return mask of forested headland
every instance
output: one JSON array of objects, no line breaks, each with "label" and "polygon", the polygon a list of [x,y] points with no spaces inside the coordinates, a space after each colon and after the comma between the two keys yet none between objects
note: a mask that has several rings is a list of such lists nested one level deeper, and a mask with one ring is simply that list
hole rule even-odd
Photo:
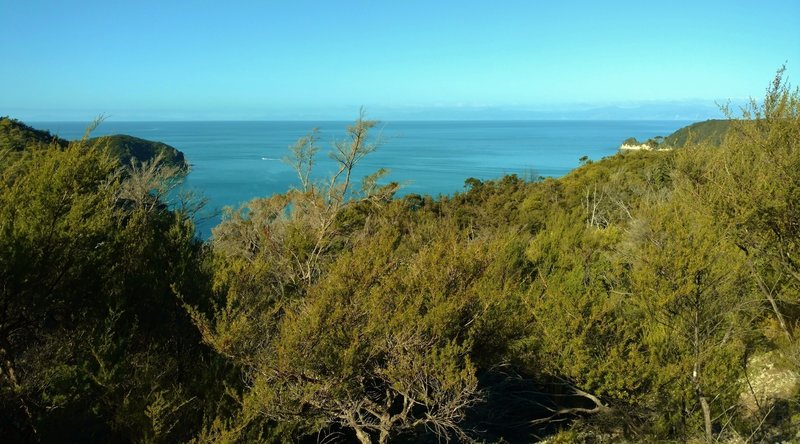
[{"label": "forested headland", "polygon": [[711,138],[686,136],[673,150],[626,152],[582,165],[562,178],[466,180],[464,191],[451,196],[395,195],[399,185],[383,181],[384,169],[364,178],[353,177],[354,166],[378,147],[371,133],[376,123],[361,115],[347,130],[347,138],[327,148],[339,168],[327,180],[314,180],[315,157],[323,149],[314,131],[290,148],[289,161],[298,174],[298,187],[227,210],[209,242],[197,238],[193,218],[203,201],[173,192],[187,168],[179,151],[120,137],[65,141],[7,119],[0,120],[0,430],[4,442],[532,442],[770,442],[800,440],[800,92],[785,83],[780,72],[763,97],[725,122],[725,131]]}]

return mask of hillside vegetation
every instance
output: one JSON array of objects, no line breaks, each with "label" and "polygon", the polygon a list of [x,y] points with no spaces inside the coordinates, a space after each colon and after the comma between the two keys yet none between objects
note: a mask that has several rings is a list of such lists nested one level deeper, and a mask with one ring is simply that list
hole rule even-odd
[{"label": "hillside vegetation", "polygon": [[[161,157],[163,164],[184,169],[188,168],[183,153],[175,148],[163,143],[150,141],[126,135],[110,135],[86,140],[89,145],[96,145],[105,149],[124,166],[128,166],[132,164],[139,165],[143,163],[152,161],[157,157]],[[69,145],[69,141],[50,134],[49,132],[35,129],[17,120],[6,117],[0,117],[0,152],[7,150],[18,152],[28,149],[56,147],[63,149]]]},{"label": "hillside vegetation", "polygon": [[726,120],[710,120],[694,123],[679,129],[666,137],[659,136],[651,138],[644,142],[639,141],[633,137],[628,138],[623,141],[620,147],[621,150],[667,150],[689,146],[698,145],[704,145],[718,147],[723,144],[730,130],[736,126],[747,125],[743,122],[736,122],[733,120],[730,119]]},{"label": "hillside vegetation", "polygon": [[352,176],[353,168],[377,147],[370,133],[376,123],[361,116],[328,151],[339,167],[328,180],[313,181],[320,136],[313,131],[290,148],[291,164],[299,174],[296,188],[227,210],[208,244],[195,239],[190,207],[165,205],[156,185],[173,179],[150,165],[120,175],[119,164],[97,142],[81,141],[0,159],[0,434],[13,441],[196,442],[532,442],[774,442],[800,439],[800,342],[800,92],[787,87],[779,74],[763,101],[736,121],[718,146],[690,143],[678,150],[631,152],[584,164],[563,178],[526,181],[512,175],[493,181],[466,180],[465,192],[437,199],[420,195],[394,196],[398,185],[382,183],[383,169],[363,179]]},{"label": "hillside vegetation", "polygon": [[720,146],[724,141],[729,131],[734,125],[733,120],[709,120],[689,125],[678,130],[663,139],[663,146],[673,148],[679,148],[684,147],[690,144],[697,144],[706,143],[715,146]]}]

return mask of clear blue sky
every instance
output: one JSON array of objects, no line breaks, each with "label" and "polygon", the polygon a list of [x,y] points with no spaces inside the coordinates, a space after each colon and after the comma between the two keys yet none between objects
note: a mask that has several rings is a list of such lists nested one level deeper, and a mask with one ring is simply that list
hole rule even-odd
[{"label": "clear blue sky", "polygon": [[778,67],[787,61],[789,79],[800,79],[800,1],[776,1],[534,1],[419,1],[415,0],[275,1],[76,1],[0,0],[0,113],[28,120],[85,120],[103,112],[118,120],[203,119],[254,119],[351,118],[362,104],[376,117],[411,115],[435,116],[470,109],[514,110],[519,116],[531,109],[546,117],[547,110],[611,106],[630,107],[679,102],[713,104],[714,100],[760,96]]}]

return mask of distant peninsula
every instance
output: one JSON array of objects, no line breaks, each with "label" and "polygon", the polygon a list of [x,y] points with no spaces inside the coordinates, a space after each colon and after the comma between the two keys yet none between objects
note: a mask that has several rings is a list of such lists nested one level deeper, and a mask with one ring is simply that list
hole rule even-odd
[{"label": "distant peninsula", "polygon": [[[143,139],[127,135],[109,135],[87,139],[89,144],[98,144],[108,150],[111,155],[119,160],[120,164],[125,166],[133,164],[137,165],[153,160],[160,155],[166,164],[188,170],[188,165],[183,152],[165,143]],[[0,117],[0,152],[7,150],[16,151],[22,151],[33,146],[49,146],[54,145],[64,148],[71,142],[48,132],[33,128],[18,120],[7,117]]]},{"label": "distant peninsula", "polygon": [[664,137],[660,136],[649,139],[647,141],[641,142],[635,138],[631,137],[623,141],[620,147],[620,151],[657,150],[669,150],[686,146],[689,144],[707,144],[713,146],[720,146],[730,130],[733,120],[708,120],[701,122],[694,123],[679,129],[668,136]]}]

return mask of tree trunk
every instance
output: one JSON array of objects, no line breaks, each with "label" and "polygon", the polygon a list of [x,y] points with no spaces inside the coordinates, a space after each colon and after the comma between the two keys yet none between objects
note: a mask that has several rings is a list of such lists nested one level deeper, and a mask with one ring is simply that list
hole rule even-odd
[{"label": "tree trunk", "polygon": [[384,444],[388,443],[389,437],[389,430],[384,428],[381,428],[379,438],[379,444]]},{"label": "tree trunk", "polygon": [[698,392],[699,397],[699,401],[701,405],[703,411],[703,415],[705,427],[706,443],[713,443],[713,433],[712,426],[711,413],[707,398],[703,395]]},{"label": "tree trunk", "polygon": [[703,415],[705,435],[705,439],[707,443],[713,443],[713,433],[710,406],[707,398],[702,391],[700,386],[697,363],[696,362],[693,372],[693,381],[696,394],[702,409]]},{"label": "tree trunk", "polygon": [[[694,362],[692,374],[692,380],[697,396],[702,408],[703,414],[706,443],[713,443],[713,434],[710,407],[707,399],[702,390],[700,382],[700,373],[701,369],[700,350],[699,310],[695,310],[694,340]],[[699,306],[699,296],[695,293],[695,299],[696,307]]]},{"label": "tree trunk", "polygon": [[760,290],[770,303],[773,311],[778,321],[780,326],[788,340],[792,343],[793,337],[790,331],[771,291],[766,286],[753,265],[752,261],[748,260],[748,265],[751,272],[757,283]]},{"label": "tree trunk", "polygon": [[360,427],[356,426],[354,426],[355,433],[357,438],[361,444],[372,444],[372,439],[368,433]]},{"label": "tree trunk", "polygon": [[[379,440],[379,444],[384,444],[388,443],[389,437],[389,433],[391,429],[392,425],[391,415],[387,412],[384,412],[380,417]],[[390,407],[392,398],[390,393],[387,389],[386,399],[387,403],[387,411]]]}]

